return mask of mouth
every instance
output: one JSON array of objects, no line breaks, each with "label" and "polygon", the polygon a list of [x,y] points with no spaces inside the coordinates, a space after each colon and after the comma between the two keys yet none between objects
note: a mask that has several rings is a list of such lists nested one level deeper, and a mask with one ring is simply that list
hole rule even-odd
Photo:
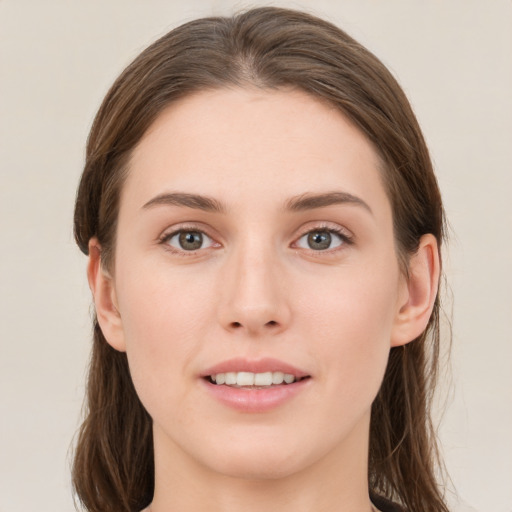
[{"label": "mouth", "polygon": [[206,376],[205,379],[212,384],[219,386],[226,386],[241,389],[266,389],[278,386],[289,385],[310,378],[308,375],[296,375],[292,373],[287,373],[280,371],[269,371],[257,373],[246,371],[232,371],[228,372],[222,372]]},{"label": "mouth", "polygon": [[288,403],[293,403],[297,397],[306,393],[310,386],[313,377],[309,373],[281,360],[270,358],[257,359],[235,358],[217,364],[204,371],[200,376],[207,393],[222,404],[233,410],[243,413],[264,413],[276,410]]}]

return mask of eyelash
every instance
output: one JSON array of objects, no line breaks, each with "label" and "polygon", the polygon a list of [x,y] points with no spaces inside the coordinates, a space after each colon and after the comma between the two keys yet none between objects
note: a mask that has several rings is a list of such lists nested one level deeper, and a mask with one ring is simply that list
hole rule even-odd
[{"label": "eyelash", "polygon": [[[196,255],[198,252],[215,246],[220,247],[221,245],[212,237],[206,233],[204,229],[191,225],[189,226],[183,226],[169,233],[165,233],[159,238],[158,243],[162,245],[169,251],[180,256],[189,256]],[[316,255],[329,254],[340,250],[347,245],[353,245],[354,241],[352,235],[350,235],[343,229],[324,224],[321,224],[303,231],[293,242],[292,246],[296,247],[296,244],[304,237],[314,232],[321,233],[327,233],[336,235],[340,240],[340,244],[334,248],[328,248],[324,250],[301,248]],[[178,234],[187,233],[198,233],[212,241],[212,246],[195,250],[177,249],[169,244],[170,240]]]},{"label": "eyelash", "polygon": [[304,237],[312,233],[327,233],[336,235],[340,240],[341,243],[337,246],[333,248],[329,248],[324,250],[304,249],[315,255],[324,255],[331,254],[340,250],[342,250],[343,246],[349,245],[353,245],[354,241],[352,236],[344,229],[325,224],[321,224],[305,230],[294,242],[294,246]]},{"label": "eyelash", "polygon": [[188,251],[184,249],[178,249],[170,245],[170,240],[177,235],[181,233],[198,233],[212,241],[212,246],[220,246],[219,242],[215,242],[214,238],[208,235],[205,230],[193,225],[189,226],[185,225],[169,233],[165,233],[159,238],[158,243],[164,246],[165,249],[177,255],[186,257],[197,254],[197,252],[205,249],[192,250]]}]

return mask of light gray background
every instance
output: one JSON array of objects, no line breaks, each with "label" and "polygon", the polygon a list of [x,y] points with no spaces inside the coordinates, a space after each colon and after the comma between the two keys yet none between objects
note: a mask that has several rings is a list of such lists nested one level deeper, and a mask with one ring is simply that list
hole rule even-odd
[{"label": "light gray background", "polygon": [[[124,66],[154,39],[176,25],[198,16],[230,13],[234,9],[265,2],[141,0],[0,0],[0,390],[0,512],[61,512],[74,510],[70,494],[68,450],[79,421],[89,343],[89,294],[85,277],[85,259],[73,245],[71,220],[75,190],[83,162],[85,140],[95,111],[108,87]],[[512,118],[512,2],[507,0],[399,1],[320,0],[272,3],[278,5],[305,8],[338,24],[374,51],[395,73],[411,99],[431,149],[454,234],[445,265],[453,295],[453,330],[452,383],[446,380],[447,408],[440,432],[444,455],[459,498],[453,496],[454,510],[512,512],[512,210],[511,206]]]}]

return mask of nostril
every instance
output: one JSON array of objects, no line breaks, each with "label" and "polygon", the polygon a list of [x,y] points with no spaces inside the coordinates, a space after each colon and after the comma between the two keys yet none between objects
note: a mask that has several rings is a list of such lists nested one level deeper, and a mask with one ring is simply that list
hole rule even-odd
[{"label": "nostril", "polygon": [[[236,321],[230,324],[232,328],[233,328],[237,329],[242,327],[242,325],[240,322]],[[279,323],[273,320],[266,323],[265,326],[271,327],[279,325],[277,324]]]}]

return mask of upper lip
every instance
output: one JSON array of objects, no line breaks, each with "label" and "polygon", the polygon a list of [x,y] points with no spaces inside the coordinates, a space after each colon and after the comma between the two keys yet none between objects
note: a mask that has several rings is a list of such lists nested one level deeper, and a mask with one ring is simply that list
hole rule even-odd
[{"label": "upper lip", "polygon": [[235,372],[250,372],[254,373],[279,372],[294,375],[297,379],[309,376],[308,373],[290,364],[274,358],[249,359],[243,358],[234,358],[219,363],[201,372],[201,377],[206,377],[220,373]]}]

